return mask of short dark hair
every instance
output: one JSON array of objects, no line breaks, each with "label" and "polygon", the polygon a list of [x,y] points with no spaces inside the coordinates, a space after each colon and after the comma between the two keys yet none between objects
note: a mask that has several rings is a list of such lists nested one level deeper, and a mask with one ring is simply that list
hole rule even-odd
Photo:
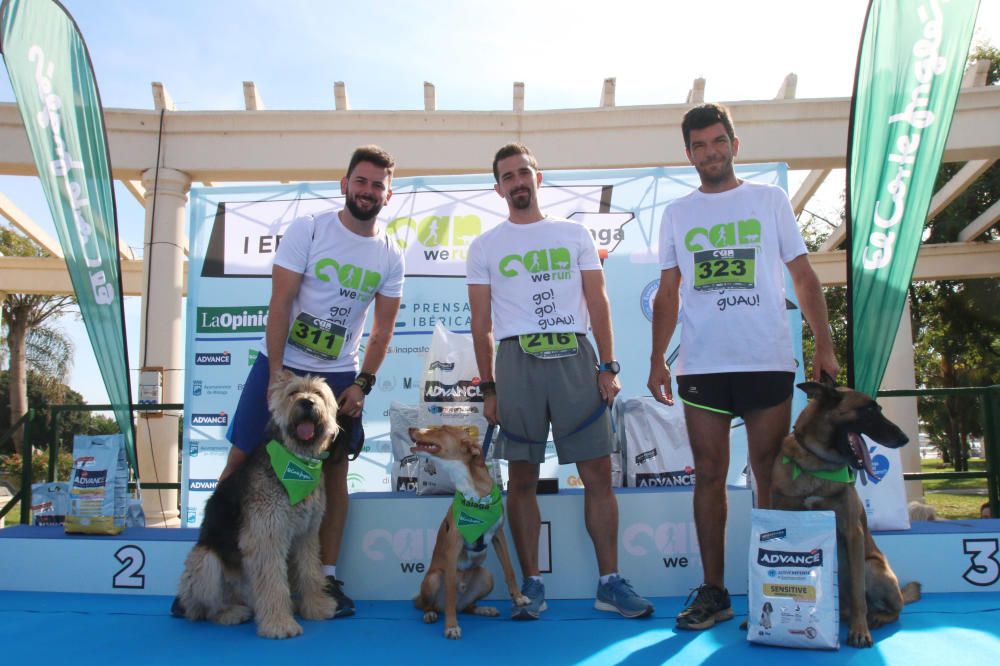
[{"label": "short dark hair", "polygon": [[376,166],[387,170],[391,180],[395,163],[393,158],[388,152],[373,144],[358,147],[353,153],[349,163],[346,176],[349,180],[351,174],[357,165],[362,162],[369,162]]},{"label": "short dark hair", "polygon": [[736,137],[728,109],[721,104],[707,103],[691,108],[683,118],[681,127],[686,150],[690,150],[690,135],[692,130],[698,130],[706,128],[718,123],[723,125],[731,141]]},{"label": "short dark hair", "polygon": [[537,171],[538,167],[537,161],[528,147],[522,143],[515,142],[507,144],[500,148],[495,155],[492,166],[495,179],[499,183],[499,178],[498,163],[502,160],[515,155],[525,155],[527,158],[531,167]]}]

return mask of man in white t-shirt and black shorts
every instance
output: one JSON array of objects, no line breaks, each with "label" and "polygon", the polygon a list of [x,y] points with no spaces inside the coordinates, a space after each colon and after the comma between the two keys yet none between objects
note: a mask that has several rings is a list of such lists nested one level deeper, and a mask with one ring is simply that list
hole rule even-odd
[{"label": "man in white t-shirt and black shorts", "polygon": [[727,512],[726,480],[729,463],[729,437],[732,417],[742,417],[747,428],[749,460],[757,486],[757,507],[770,507],[771,469],[789,427],[795,363],[787,320],[783,267],[787,267],[804,316],[815,338],[814,377],[824,372],[835,378],[838,371],[822,287],[810,264],[789,200],[781,188],[738,180],[732,164],[740,146],[725,106],[707,104],[691,109],[681,122],[687,157],[699,173],[701,188],[667,205],[659,231],[660,285],[653,304],[653,334],[649,389],[659,402],[673,405],[670,371],[663,359],[678,320],[679,304],[683,304],[682,333],[676,370],[679,396],[682,402],[697,475],[694,493],[694,513],[704,578],[693,603],[676,616],[678,628],[700,630],[732,617],[730,599],[724,585],[724,543]]},{"label": "man in white t-shirt and black shorts", "polygon": [[[295,219],[284,233],[275,255],[267,325],[260,352],[248,376],[227,437],[233,445],[221,478],[227,477],[264,441],[268,416],[267,390],[282,368],[298,375],[310,374],[324,377],[338,400],[341,416],[353,418],[351,452],[357,454],[364,440],[361,416],[365,398],[375,384],[375,375],[386,354],[400,304],[404,277],[403,253],[377,224],[377,216],[390,198],[394,160],[378,146],[364,146],[354,151],[341,187],[346,207]],[[327,504],[320,530],[321,556],[330,594],[338,601],[337,618],[355,614],[355,606],[336,577],[336,566],[348,510],[347,457],[343,455],[329,457],[323,467]],[[367,314],[373,302],[374,313],[363,361],[359,364],[359,351]]]},{"label": "man in white t-shirt and black shorts", "polygon": [[[634,591],[626,579],[617,573],[618,504],[611,485],[610,457],[612,442],[608,408],[619,391],[610,313],[601,264],[592,236],[580,223],[545,216],[540,209],[537,191],[543,177],[531,152],[523,144],[509,144],[498,150],[493,163],[496,192],[508,202],[509,219],[476,238],[468,249],[467,274],[474,344],[484,398],[484,415],[490,423],[501,425],[495,456],[509,461],[507,513],[524,578],[522,590],[531,603],[513,609],[513,619],[534,620],[547,608],[538,560],[541,516],[536,496],[540,464],[544,459],[550,424],[560,464],[575,463],[585,488],[584,511],[586,525],[594,547],[599,572],[595,609],[617,612],[626,617],[644,617],[653,613],[653,606]],[[597,354],[585,335],[591,328],[597,345]],[[494,341],[499,342],[494,373]]]}]

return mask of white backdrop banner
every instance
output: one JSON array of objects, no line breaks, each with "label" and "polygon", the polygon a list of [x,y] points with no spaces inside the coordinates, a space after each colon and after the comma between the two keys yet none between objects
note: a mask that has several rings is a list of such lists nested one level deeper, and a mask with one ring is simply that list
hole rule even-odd
[{"label": "white backdrop banner", "polygon": [[[186,314],[186,379],[183,476],[183,511],[188,526],[200,525],[203,500],[211,492],[210,469],[219,462],[216,455],[201,457],[224,443],[225,433],[266,325],[272,257],[286,227],[298,216],[342,206],[338,183],[294,185],[198,188],[191,190],[188,295]],[[352,491],[392,491],[389,407],[392,402],[416,405],[424,358],[436,323],[456,332],[469,332],[470,316],[464,275],[466,252],[472,239],[506,219],[506,204],[493,190],[493,174],[484,175],[400,178],[393,181],[394,195],[380,217],[389,235],[405,249],[407,278],[394,336],[374,390],[365,403],[366,447],[350,468],[349,484]],[[603,257],[614,325],[617,357],[621,364],[622,398],[646,396],[652,299],[658,285],[657,239],[659,223],[666,203],[697,188],[699,179],[693,168],[652,168],[618,170],[545,172],[539,195],[544,212],[579,221],[589,229]],[[774,164],[737,166],[738,177],[786,187],[786,166]],[[740,482],[746,458],[746,441],[741,422],[734,422],[730,482]],[[801,348],[801,318],[793,293],[788,293],[789,323],[796,347]],[[542,475],[558,476],[561,487],[580,486],[574,466],[562,466]],[[804,406],[804,396],[796,392],[795,414]],[[679,331],[668,350],[674,359]]]}]

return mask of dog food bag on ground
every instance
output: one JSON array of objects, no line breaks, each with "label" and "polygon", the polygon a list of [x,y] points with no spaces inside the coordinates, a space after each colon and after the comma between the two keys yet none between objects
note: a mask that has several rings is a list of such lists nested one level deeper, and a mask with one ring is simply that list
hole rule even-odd
[{"label": "dog food bag on ground", "polygon": [[125,529],[128,495],[127,485],[129,473],[122,434],[114,435],[86,436],[76,435],[74,439],[69,511],[65,523],[65,532],[70,533],[101,534],[117,535]]},{"label": "dog food bag on ground", "polygon": [[839,613],[836,527],[835,516],[832,511],[782,511],[754,509],[752,515],[749,561],[747,640],[755,643],[796,648],[837,649],[839,645]]},{"label": "dog food bag on ground", "polygon": [[31,510],[32,516],[32,525],[39,526],[62,526],[69,508],[70,500],[70,484],[67,482],[33,483],[32,488]]}]

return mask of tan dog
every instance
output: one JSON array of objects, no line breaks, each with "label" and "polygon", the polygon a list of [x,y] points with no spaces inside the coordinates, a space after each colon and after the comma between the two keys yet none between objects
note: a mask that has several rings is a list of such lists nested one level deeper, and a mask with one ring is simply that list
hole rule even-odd
[{"label": "tan dog", "polygon": [[907,443],[907,437],[898,427],[883,416],[877,403],[865,394],[835,384],[826,376],[823,382],[808,382],[797,385],[812,398],[797,420],[792,433],[785,437],[772,476],[772,508],[782,510],[832,510],[836,515],[841,613],[849,621],[848,644],[857,647],[869,647],[873,644],[870,630],[897,620],[904,604],[920,599],[920,584],[913,582],[901,589],[887,559],[876,545],[868,528],[866,513],[853,482],[817,477],[846,468],[874,476],[871,459],[861,433],[886,447],[897,448]]},{"label": "tan dog", "polygon": [[463,510],[463,505],[456,495],[457,504],[450,507],[439,529],[429,568],[421,584],[420,592],[414,599],[415,606],[423,612],[424,623],[434,623],[441,611],[445,613],[445,637],[452,639],[462,638],[457,619],[457,611],[484,616],[499,616],[499,611],[495,607],[477,606],[477,602],[493,590],[493,580],[490,571],[482,566],[487,554],[486,542],[491,541],[502,566],[508,591],[514,604],[522,606],[530,602],[518,589],[503,528],[502,501],[494,490],[494,482],[486,467],[481,447],[475,443],[465,429],[452,426],[436,426],[424,429],[411,428],[408,433],[415,444],[411,449],[412,453],[433,460],[437,467],[449,474],[458,492],[465,501],[464,506],[489,505],[492,494],[494,502],[501,502],[499,518],[474,543],[469,543],[461,533],[456,522],[456,512],[460,521],[472,524],[479,520],[475,516],[469,517]]},{"label": "tan dog", "polygon": [[[330,619],[336,611],[336,602],[324,590],[326,582],[320,559],[318,531],[325,508],[325,489],[321,472],[317,486],[301,481],[302,475],[315,468],[338,433],[336,400],[324,380],[314,377],[296,377],[289,372],[269,392],[269,406],[272,416],[271,429],[291,455],[274,462],[263,444],[231,475],[219,483],[208,502],[197,544],[187,558],[171,613],[193,621],[206,619],[221,624],[237,624],[256,618],[258,635],[269,638],[284,638],[300,635],[303,631],[292,615],[293,607],[301,617],[311,620]],[[279,479],[276,468],[291,482],[288,491]]]}]

